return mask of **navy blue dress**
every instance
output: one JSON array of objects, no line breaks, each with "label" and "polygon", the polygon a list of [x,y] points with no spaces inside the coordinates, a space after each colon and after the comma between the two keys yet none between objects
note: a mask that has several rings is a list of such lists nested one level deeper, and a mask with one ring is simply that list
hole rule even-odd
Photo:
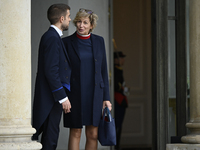
[{"label": "navy blue dress", "polygon": [[93,103],[94,83],[94,60],[92,46],[91,39],[82,39],[78,38],[78,49],[81,61],[81,65],[80,67],[81,71],[79,72],[83,73],[80,75],[81,79],[81,92],[82,116],[82,121],[83,125],[92,125],[92,117],[93,107]]}]

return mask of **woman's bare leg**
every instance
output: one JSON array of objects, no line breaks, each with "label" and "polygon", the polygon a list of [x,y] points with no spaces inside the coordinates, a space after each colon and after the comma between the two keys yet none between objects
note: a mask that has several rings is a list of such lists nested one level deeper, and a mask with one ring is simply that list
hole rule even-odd
[{"label": "woman's bare leg", "polygon": [[68,150],[79,150],[79,146],[81,135],[82,129],[72,128],[70,128],[70,133],[69,137]]},{"label": "woman's bare leg", "polygon": [[86,143],[85,150],[97,150],[97,146],[98,142],[97,143],[98,135],[98,127],[92,126],[92,125],[90,126],[86,126]]}]

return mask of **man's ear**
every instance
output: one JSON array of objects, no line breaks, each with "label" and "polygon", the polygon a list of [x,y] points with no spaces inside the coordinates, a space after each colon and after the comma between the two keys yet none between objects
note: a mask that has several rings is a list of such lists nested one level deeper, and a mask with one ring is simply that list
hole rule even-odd
[{"label": "man's ear", "polygon": [[60,19],[61,24],[64,20],[64,16],[61,16]]}]

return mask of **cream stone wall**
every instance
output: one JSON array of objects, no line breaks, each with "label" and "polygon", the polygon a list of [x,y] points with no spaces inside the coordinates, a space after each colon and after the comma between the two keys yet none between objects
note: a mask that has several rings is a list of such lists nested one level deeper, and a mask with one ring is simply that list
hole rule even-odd
[{"label": "cream stone wall", "polygon": [[[31,92],[30,90],[31,86],[30,82],[31,78],[31,70],[30,66],[31,61],[30,56],[30,12],[29,13],[30,8],[29,1],[24,1],[20,2],[20,3],[25,2],[22,4],[18,4],[19,2],[14,0],[0,0],[0,7],[1,11],[0,16],[0,22],[1,26],[0,35],[0,69],[1,70],[0,79],[1,86],[0,87],[0,100],[1,98],[0,104],[1,108],[0,119],[3,119],[4,125],[23,124],[27,124],[30,120],[31,113],[30,108],[30,96]],[[21,109],[22,105],[29,106]],[[12,118],[13,122],[10,121]],[[0,125],[2,122],[0,120]]]},{"label": "cream stone wall", "polygon": [[31,126],[31,54],[30,21],[31,16],[30,11],[30,0],[20,0],[20,2],[16,0],[0,0],[0,22],[1,26],[0,35],[0,150],[2,149],[6,150],[13,149],[39,149],[42,147],[39,143],[31,141],[31,137],[35,130]]}]

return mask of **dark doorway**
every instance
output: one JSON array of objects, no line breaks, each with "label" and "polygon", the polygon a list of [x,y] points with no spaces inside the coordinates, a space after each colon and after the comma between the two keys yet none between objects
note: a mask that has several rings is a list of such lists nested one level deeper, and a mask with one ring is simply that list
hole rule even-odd
[{"label": "dark doorway", "polygon": [[126,55],[125,59],[125,63],[123,67],[125,82],[130,89],[129,95],[127,96],[128,100],[128,106],[123,124],[121,139],[121,143],[120,144],[122,148],[139,149],[139,147],[144,148],[151,148],[152,140],[152,127],[151,92],[151,55],[152,51],[151,46],[151,0],[128,0],[122,1],[118,0],[114,0],[113,3],[113,36],[116,43],[117,48],[115,48],[115,51],[122,51]]}]

